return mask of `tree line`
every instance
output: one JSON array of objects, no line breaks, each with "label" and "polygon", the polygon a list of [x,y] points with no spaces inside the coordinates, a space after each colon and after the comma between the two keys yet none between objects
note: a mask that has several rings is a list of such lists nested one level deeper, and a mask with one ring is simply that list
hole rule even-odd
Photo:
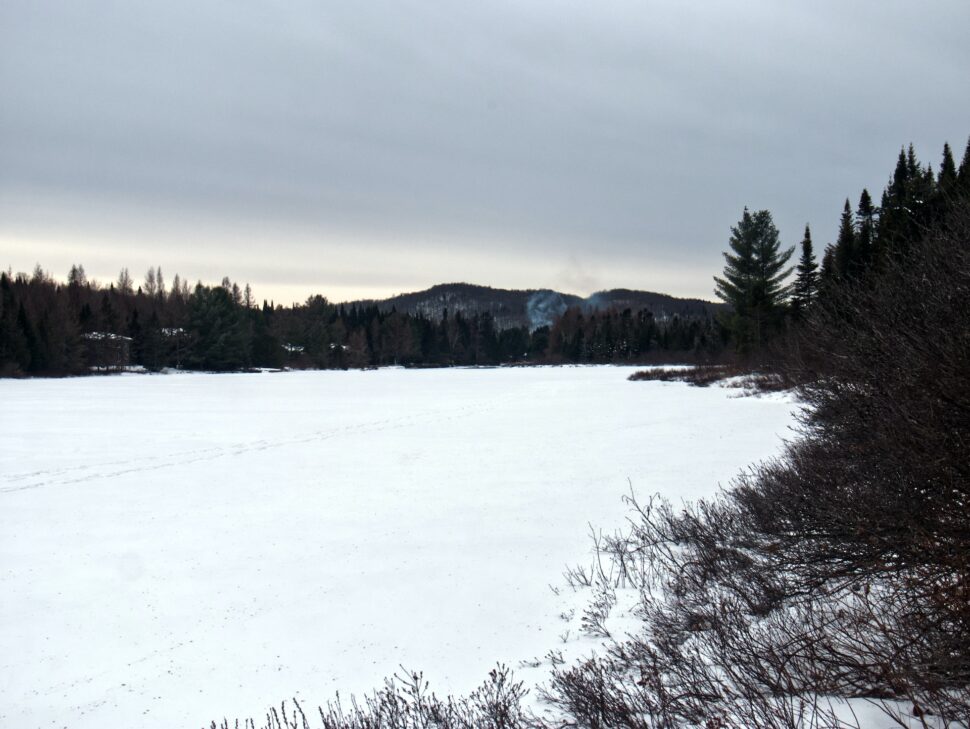
[{"label": "tree line", "polygon": [[837,239],[824,249],[820,264],[816,257],[810,227],[805,226],[797,265],[789,266],[796,247],[783,249],[769,210],[744,211],[741,220],[732,228],[723,275],[715,277],[715,294],[732,308],[722,321],[736,350],[749,358],[772,358],[772,344],[799,328],[816,305],[834,300],[845,287],[865,286],[872,276],[888,268],[929,232],[943,226],[953,208],[970,196],[970,141],[958,168],[949,144],[944,144],[939,171],[935,173],[931,165],[923,165],[917,158],[913,146],[901,149],[893,172],[876,207],[868,190],[863,188],[855,208],[847,197],[842,211]]},{"label": "tree line", "polygon": [[655,316],[648,310],[567,310],[549,326],[500,328],[489,313],[444,312],[440,318],[381,309],[376,305],[340,305],[316,295],[301,304],[285,307],[264,301],[257,305],[248,283],[241,288],[226,277],[219,286],[190,285],[177,274],[168,287],[161,268],[150,267],[142,284],[136,287],[128,270],[123,268],[115,282],[105,286],[88,278],[82,265],[73,265],[63,283],[37,265],[32,274],[0,272],[0,375],[61,375],[116,370],[132,364],[151,370],[173,368],[228,372],[253,368],[353,368],[392,365],[416,366],[493,365],[516,363],[603,363],[713,357],[724,345],[724,329],[713,316]]}]

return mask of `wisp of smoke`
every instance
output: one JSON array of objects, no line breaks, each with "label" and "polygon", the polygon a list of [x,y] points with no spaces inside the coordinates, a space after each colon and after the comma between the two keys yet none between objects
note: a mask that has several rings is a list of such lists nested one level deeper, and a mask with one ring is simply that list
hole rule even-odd
[{"label": "wisp of smoke", "polygon": [[526,306],[526,313],[530,320],[530,331],[545,326],[551,326],[555,318],[561,315],[567,309],[567,305],[561,294],[550,290],[541,290],[534,293],[528,300]]}]

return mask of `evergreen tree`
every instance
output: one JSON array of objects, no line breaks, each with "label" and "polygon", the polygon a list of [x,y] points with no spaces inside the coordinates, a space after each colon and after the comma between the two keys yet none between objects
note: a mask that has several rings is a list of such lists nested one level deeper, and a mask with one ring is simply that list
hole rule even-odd
[{"label": "evergreen tree", "polygon": [[818,289],[818,265],[815,258],[809,225],[806,225],[803,239],[801,243],[801,254],[799,262],[796,268],[796,278],[793,288],[792,302],[793,314],[796,319],[802,318],[816,298]]},{"label": "evergreen tree", "polygon": [[957,175],[957,186],[961,195],[970,196],[970,139],[968,139],[967,146],[960,166]]},{"label": "evergreen tree", "polygon": [[855,260],[859,271],[866,269],[871,264],[873,256],[874,239],[876,231],[876,212],[870,195],[867,189],[863,189],[856,213],[856,227],[857,231],[855,244]]},{"label": "evergreen tree", "polygon": [[[269,367],[275,368],[283,366],[283,356],[284,352],[280,341],[272,332],[272,326],[273,310],[264,302],[262,310],[254,308],[248,312],[252,319],[252,356],[254,365],[260,367]],[[341,337],[337,349],[343,351],[340,346],[343,342]]]},{"label": "evergreen tree", "polygon": [[116,313],[107,292],[104,292],[101,299],[99,319],[99,328],[101,332],[116,333],[118,324]]},{"label": "evergreen tree", "polygon": [[856,264],[857,256],[853,214],[848,198],[846,199],[840,222],[838,237],[835,246],[835,264],[836,274],[843,279],[848,279],[856,273]]},{"label": "evergreen tree", "polygon": [[880,207],[881,211],[874,252],[875,262],[881,265],[890,252],[898,248],[900,241],[906,237],[909,225],[909,214],[907,206],[907,195],[910,188],[909,169],[905,152],[901,149],[894,173],[883,194]]},{"label": "evergreen tree", "polygon": [[144,365],[144,333],[140,321],[138,309],[136,307],[132,312],[126,328],[127,335],[131,341],[130,344],[130,359],[132,364],[140,365]]},{"label": "evergreen tree", "polygon": [[[24,326],[19,319],[23,306],[16,301],[10,279],[5,272],[0,277],[0,375],[18,374],[28,371],[30,363],[30,355]],[[25,312],[23,318],[26,323]]]},{"label": "evergreen tree", "polygon": [[949,144],[945,142],[943,150],[943,156],[938,179],[938,187],[941,194],[944,198],[948,198],[952,194],[957,183],[957,170]]},{"label": "evergreen tree", "polygon": [[910,181],[917,179],[921,175],[922,169],[915,154],[914,144],[910,143],[906,152],[906,158],[907,176]]},{"label": "evergreen tree", "polygon": [[25,360],[26,364],[25,371],[36,372],[43,372],[47,366],[47,357],[41,341],[26,310],[22,301],[18,305],[17,325],[23,337],[27,350]]},{"label": "evergreen tree", "polygon": [[834,246],[830,243],[824,250],[820,269],[819,282],[819,290],[821,291],[827,288],[833,284],[836,277]]},{"label": "evergreen tree", "polygon": [[222,371],[239,369],[249,365],[251,352],[249,340],[242,325],[241,312],[236,306],[229,291],[224,287],[207,288],[199,284],[192,296],[190,303],[190,333],[193,339],[193,350],[186,358],[186,364],[192,368]]},{"label": "evergreen tree", "polygon": [[729,241],[730,251],[723,254],[726,262],[723,277],[714,277],[716,296],[732,306],[733,312],[724,322],[731,332],[739,350],[746,353],[758,351],[775,329],[780,328],[790,288],[783,283],[793,269],[785,267],[794,252],[794,247],[781,252],[778,231],[768,210],[762,210],[751,214],[745,207],[742,218],[732,231]]}]

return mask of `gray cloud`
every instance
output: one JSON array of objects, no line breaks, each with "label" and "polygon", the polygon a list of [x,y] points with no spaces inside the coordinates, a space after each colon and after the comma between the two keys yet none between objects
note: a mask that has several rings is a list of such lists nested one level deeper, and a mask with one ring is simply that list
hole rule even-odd
[{"label": "gray cloud", "polygon": [[[744,205],[770,208],[790,244],[809,220],[822,244],[833,236],[842,200],[866,187],[879,192],[901,143],[914,141],[922,158],[937,163],[944,139],[961,152],[969,132],[970,100],[965,93],[970,7],[963,1],[928,3],[728,2],[698,4],[646,2],[384,2],[341,4],[310,2],[24,2],[0,7],[0,258],[20,268],[39,260],[51,268],[98,255],[108,269],[159,262],[193,276],[219,265],[240,268],[257,286],[304,285],[287,272],[302,268],[321,272],[303,279],[336,289],[399,290],[453,277],[498,285],[552,286],[561,283],[638,286],[707,297],[729,230]],[[418,249],[423,269],[402,265]]]}]

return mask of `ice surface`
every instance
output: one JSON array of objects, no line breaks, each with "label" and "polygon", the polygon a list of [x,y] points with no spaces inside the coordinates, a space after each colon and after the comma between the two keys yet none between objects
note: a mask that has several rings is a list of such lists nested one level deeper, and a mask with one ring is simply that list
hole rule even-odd
[{"label": "ice surface", "polygon": [[468,692],[498,660],[510,665],[544,655],[560,643],[562,599],[551,591],[566,565],[589,559],[588,523],[610,531],[623,523],[628,479],[637,493],[689,498],[711,494],[744,465],[776,453],[796,406],[785,396],[738,398],[738,391],[658,382],[627,382],[631,368],[566,367],[98,377],[0,382],[0,727],[199,727],[216,717],[261,716],[267,706],[294,695],[313,703],[374,688],[401,666],[424,671],[437,692]]}]

